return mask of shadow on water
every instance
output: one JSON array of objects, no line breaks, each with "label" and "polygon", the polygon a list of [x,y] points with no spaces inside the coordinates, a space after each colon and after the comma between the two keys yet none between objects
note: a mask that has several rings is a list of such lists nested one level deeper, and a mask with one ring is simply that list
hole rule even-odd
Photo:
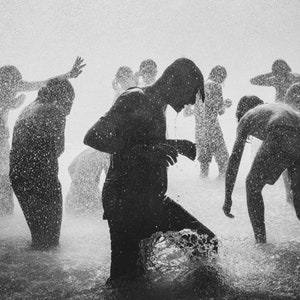
[{"label": "shadow on water", "polygon": [[58,249],[47,252],[32,251],[29,246],[30,236],[25,220],[17,205],[17,210],[13,216],[0,218],[0,299],[104,299],[108,300],[121,299],[270,299],[300,299],[300,222],[296,219],[294,209],[286,204],[282,181],[272,187],[266,187],[264,192],[268,243],[264,245],[255,245],[246,205],[244,181],[238,182],[233,195],[233,207],[234,219],[229,219],[224,216],[221,209],[223,203],[224,185],[212,179],[202,183],[197,175],[198,167],[191,165],[189,170],[191,176],[179,176],[182,172],[180,162],[176,169],[171,170],[168,194],[182,205],[202,222],[216,233],[220,241],[219,256],[203,259],[191,256],[188,248],[165,243],[156,244],[152,264],[147,265],[148,271],[146,276],[137,280],[119,285],[116,289],[104,285],[109,275],[110,259],[110,243],[107,223],[102,220],[101,214],[77,218],[64,215],[61,239],[61,244]]}]

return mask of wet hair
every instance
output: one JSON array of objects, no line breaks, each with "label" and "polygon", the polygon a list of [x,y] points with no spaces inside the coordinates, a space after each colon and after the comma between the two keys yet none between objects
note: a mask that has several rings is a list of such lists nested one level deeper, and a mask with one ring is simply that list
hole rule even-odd
[{"label": "wet hair", "polygon": [[[175,60],[172,64],[167,67],[161,76],[156,82],[156,86],[161,86],[165,88],[166,84],[170,85],[173,88],[178,88],[184,86],[188,86],[188,87],[192,85],[195,91],[195,96],[199,90],[203,103],[205,99],[204,85],[204,81],[202,73],[194,62],[186,58],[180,58]],[[184,93],[184,89],[181,89],[181,92]],[[189,104],[194,104],[193,102]]]},{"label": "wet hair", "polygon": [[285,101],[284,102],[288,105],[289,105],[295,109],[300,111],[300,83],[296,83],[292,85],[288,90],[285,97]]},{"label": "wet hair", "polygon": [[287,62],[281,59],[276,59],[272,65],[272,73],[275,75],[283,75],[288,73],[291,72],[291,68],[290,67],[287,63]]},{"label": "wet hair", "polygon": [[239,101],[238,106],[237,104],[236,116],[238,123],[244,115],[250,110],[255,107],[259,105],[264,104],[264,101],[258,97],[254,95],[245,95],[247,96],[243,96]]},{"label": "wet hair", "polygon": [[11,80],[12,80],[16,83],[17,83],[22,80],[22,76],[19,70],[14,66],[10,65],[7,65],[0,68],[0,86],[3,86],[4,84],[8,84],[8,85],[12,83]]},{"label": "wet hair", "polygon": [[227,72],[225,68],[225,67],[218,65],[211,70],[211,71],[209,75],[209,79],[210,79],[218,83],[223,83],[227,76]]},{"label": "wet hair", "polygon": [[151,77],[155,77],[157,74],[157,65],[154,60],[150,59],[145,59],[147,60],[142,61],[139,67],[139,73],[142,77],[143,76],[147,75]]},{"label": "wet hair", "polygon": [[115,77],[118,82],[123,82],[127,80],[128,78],[133,77],[133,72],[131,68],[127,66],[121,66],[117,71],[117,72],[115,76]]},{"label": "wet hair", "polygon": [[57,78],[55,78],[48,81],[47,85],[39,90],[38,95],[37,101],[41,103],[49,103],[49,104],[53,103],[57,100],[58,105],[61,106],[69,111],[70,111],[71,108],[75,97],[75,93],[73,88],[69,80],[65,79],[62,80]]}]

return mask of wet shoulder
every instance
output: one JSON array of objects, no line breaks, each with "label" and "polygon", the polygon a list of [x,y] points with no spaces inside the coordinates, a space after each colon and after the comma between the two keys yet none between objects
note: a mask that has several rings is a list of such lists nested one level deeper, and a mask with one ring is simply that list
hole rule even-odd
[{"label": "wet shoulder", "polygon": [[120,95],[117,99],[112,109],[117,111],[126,113],[125,112],[130,113],[128,112],[133,111],[137,108],[143,105],[147,100],[147,98],[145,94],[143,89],[139,88],[130,88]]},{"label": "wet shoulder", "polygon": [[268,125],[269,129],[279,127],[294,128],[298,130],[299,129],[300,131],[300,114],[289,106],[285,104],[279,103],[275,103],[273,104],[268,104],[264,105],[265,112],[264,116],[268,121]]}]

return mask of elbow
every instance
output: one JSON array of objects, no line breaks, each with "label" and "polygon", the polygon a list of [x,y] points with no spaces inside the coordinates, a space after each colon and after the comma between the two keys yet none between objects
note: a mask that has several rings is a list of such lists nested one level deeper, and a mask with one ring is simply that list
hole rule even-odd
[{"label": "elbow", "polygon": [[95,140],[96,140],[91,131],[88,131],[86,135],[84,137],[83,142],[84,144],[93,148],[94,148],[95,144]]},{"label": "elbow", "polygon": [[103,136],[100,137],[95,130],[91,129],[90,129],[85,136],[83,140],[83,143],[88,146],[99,151],[103,152],[110,153],[110,154],[114,152],[112,148],[113,141],[110,139],[108,139]]}]

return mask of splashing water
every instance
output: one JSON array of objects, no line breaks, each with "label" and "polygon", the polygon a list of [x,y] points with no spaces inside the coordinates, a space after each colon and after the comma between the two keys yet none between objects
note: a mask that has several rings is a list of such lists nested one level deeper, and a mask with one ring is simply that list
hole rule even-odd
[{"label": "splashing water", "polygon": [[17,203],[14,215],[0,218],[0,299],[7,299],[175,299],[236,298],[254,298],[295,299],[300,293],[300,223],[292,206],[286,203],[282,179],[273,186],[266,186],[263,193],[265,204],[267,236],[268,244],[256,246],[248,215],[245,196],[244,173],[238,179],[233,196],[233,209],[234,219],[225,218],[221,208],[224,198],[224,184],[212,178],[214,170],[207,181],[199,180],[199,165],[184,158],[178,161],[177,166],[169,169],[169,186],[168,195],[180,204],[216,234],[220,245],[218,255],[212,254],[204,258],[194,251],[202,249],[199,237],[193,232],[186,230],[179,232],[158,233],[143,242],[145,246],[141,248],[144,265],[147,270],[146,277],[118,288],[110,289],[104,284],[109,276],[110,260],[110,242],[107,222],[103,221],[101,212],[93,215],[73,217],[64,214],[60,248],[47,252],[32,251],[29,247],[30,237],[28,227]]}]

